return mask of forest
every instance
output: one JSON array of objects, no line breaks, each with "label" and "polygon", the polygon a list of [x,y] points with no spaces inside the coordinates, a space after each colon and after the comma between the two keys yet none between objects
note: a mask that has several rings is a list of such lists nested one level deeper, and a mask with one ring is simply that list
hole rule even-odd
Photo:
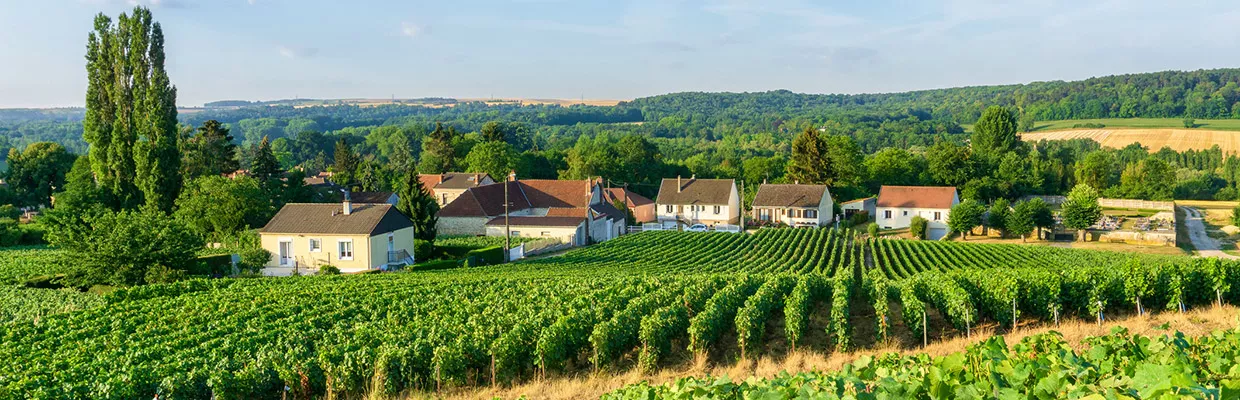
[{"label": "forest", "polygon": [[[1240,107],[1236,107],[1240,68],[1181,72],[1176,71],[1110,76],[1070,82],[1057,81],[877,94],[843,95],[800,94],[784,90],[754,93],[676,93],[637,99],[614,106],[493,104],[447,100],[433,106],[394,104],[371,106],[339,105],[296,107],[280,102],[221,101],[197,111],[177,114],[183,143],[208,121],[217,121],[237,147],[238,165],[248,165],[265,137],[285,170],[299,166],[310,175],[334,167],[338,143],[344,143],[358,158],[337,167],[359,168],[350,172],[364,189],[390,190],[397,170],[411,166],[426,174],[451,170],[500,173],[511,169],[528,178],[577,178],[594,175],[652,196],[659,178],[677,175],[738,178],[754,189],[763,181],[784,181],[795,135],[813,127],[824,137],[839,174],[837,195],[847,199],[875,193],[880,184],[954,184],[980,200],[1031,194],[1060,194],[1082,179],[1112,197],[1233,199],[1240,162],[1218,151],[1158,152],[1151,156],[1137,149],[1100,149],[1088,142],[1043,143],[1035,146],[1013,145],[1011,156],[980,158],[970,154],[965,126],[976,123],[988,107],[1003,107],[1017,132],[1030,130],[1037,121],[1107,117],[1240,118]],[[88,146],[82,136],[83,109],[0,109],[0,157],[8,161],[10,147],[19,153],[35,142],[56,142],[71,154],[84,155]],[[1133,189],[1131,185],[1143,178],[1169,183],[1156,190]],[[481,145],[499,137],[507,145]]]}]

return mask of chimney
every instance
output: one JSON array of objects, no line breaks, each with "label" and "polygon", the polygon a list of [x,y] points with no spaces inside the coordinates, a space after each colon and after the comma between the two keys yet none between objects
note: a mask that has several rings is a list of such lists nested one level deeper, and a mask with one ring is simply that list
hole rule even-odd
[{"label": "chimney", "polygon": [[677,184],[678,188],[677,191],[678,193],[682,192],[683,187],[680,174],[677,177]]},{"label": "chimney", "polygon": [[351,203],[350,193],[346,190],[344,190],[343,209],[343,215],[350,215],[352,210]]}]

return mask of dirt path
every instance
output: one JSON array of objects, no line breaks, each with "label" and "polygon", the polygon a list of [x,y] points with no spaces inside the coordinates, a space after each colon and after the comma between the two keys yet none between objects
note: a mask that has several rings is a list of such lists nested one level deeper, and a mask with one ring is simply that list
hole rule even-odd
[{"label": "dirt path", "polygon": [[1184,207],[1186,218],[1184,223],[1193,246],[1197,251],[1201,257],[1214,257],[1226,259],[1240,259],[1239,257],[1228,254],[1220,250],[1219,243],[1214,239],[1208,236],[1203,220],[1204,215],[1201,211],[1191,207]]}]

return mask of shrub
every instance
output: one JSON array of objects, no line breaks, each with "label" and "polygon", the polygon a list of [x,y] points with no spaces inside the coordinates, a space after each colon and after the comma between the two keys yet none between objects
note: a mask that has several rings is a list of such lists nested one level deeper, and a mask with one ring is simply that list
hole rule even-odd
[{"label": "shrub", "polygon": [[93,283],[104,283],[116,285],[132,285],[153,282],[146,279],[164,282],[179,278],[164,269],[185,271],[193,268],[197,260],[197,251],[205,246],[201,237],[193,233],[188,226],[157,211],[129,211],[113,212],[100,209],[59,211],[55,209],[41,217],[41,223],[47,224],[49,230],[48,235],[52,242],[70,252],[75,259],[80,260]]},{"label": "shrub", "polygon": [[434,258],[434,251],[435,247],[432,242],[422,240],[418,239],[414,239],[413,252],[413,256],[415,260],[429,260]]},{"label": "shrub", "polygon": [[342,273],[339,268],[332,265],[324,265],[319,268],[318,275],[338,275]]},{"label": "shrub", "polygon": [[867,233],[868,233],[870,237],[878,237],[879,235],[880,229],[877,223],[872,223],[867,226]]},{"label": "shrub", "polygon": [[915,216],[911,219],[910,226],[910,232],[913,237],[917,239],[925,239],[928,222],[929,221],[920,216]]},{"label": "shrub", "polygon": [[1073,128],[1082,128],[1097,129],[1104,128],[1105,125],[1101,123],[1078,123],[1073,125]]},{"label": "shrub", "polygon": [[1192,118],[1187,118],[1183,120],[1183,124],[1185,128],[1194,128],[1196,127],[1195,120]]},{"label": "shrub", "polygon": [[425,271],[436,270],[451,269],[460,267],[460,261],[456,260],[435,260],[416,264],[406,268],[407,271]]},{"label": "shrub", "polygon": [[225,276],[232,274],[232,254],[217,254],[198,257],[198,268],[190,272],[194,275]]},{"label": "shrub", "polygon": [[492,246],[484,248],[470,251],[465,254],[466,266],[471,267],[477,266],[501,264],[505,261],[505,256],[503,246]]},{"label": "shrub", "polygon": [[244,272],[251,272],[258,273],[271,259],[271,253],[263,248],[248,248],[237,251],[240,257],[240,262],[237,267]]},{"label": "shrub", "polygon": [[0,218],[7,218],[15,220],[19,219],[21,215],[21,210],[20,210],[11,204],[2,204],[0,207]]},{"label": "shrub", "polygon": [[869,222],[871,216],[865,211],[858,211],[852,215],[847,218],[850,226],[855,226],[857,227],[862,226]]}]

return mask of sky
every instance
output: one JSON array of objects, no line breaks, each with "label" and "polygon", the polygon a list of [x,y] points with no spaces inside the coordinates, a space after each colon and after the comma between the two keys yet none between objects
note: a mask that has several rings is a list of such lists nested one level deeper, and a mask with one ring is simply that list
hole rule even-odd
[{"label": "sky", "polygon": [[353,0],[0,0],[0,108],[82,106],[86,87],[85,44],[95,13],[114,16],[140,5],[149,6],[167,36],[168,69],[182,107],[223,99],[260,100],[300,98],[558,98],[627,99],[683,91],[761,91],[783,89],[806,93],[866,93],[1053,80],[1073,80],[1114,74],[1240,66],[1240,5],[1232,0],[946,0],[865,0],[843,1],[777,0],[523,0],[495,1]]}]

